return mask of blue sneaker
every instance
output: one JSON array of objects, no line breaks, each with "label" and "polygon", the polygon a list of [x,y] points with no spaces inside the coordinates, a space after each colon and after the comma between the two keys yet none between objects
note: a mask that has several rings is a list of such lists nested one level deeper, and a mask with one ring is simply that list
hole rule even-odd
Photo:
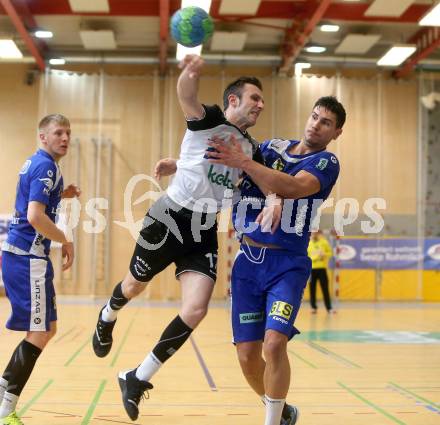
[{"label": "blue sneaker", "polygon": [[297,407],[295,406],[286,404],[285,409],[284,408],[285,412],[287,409],[287,416],[285,413],[284,415],[281,419],[280,425],[294,425],[296,424],[299,417],[299,411]]}]

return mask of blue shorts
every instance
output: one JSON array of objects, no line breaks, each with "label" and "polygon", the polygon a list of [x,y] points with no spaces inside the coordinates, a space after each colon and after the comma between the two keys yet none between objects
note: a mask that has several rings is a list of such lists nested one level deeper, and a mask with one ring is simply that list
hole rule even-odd
[{"label": "blue shorts", "polygon": [[252,247],[242,245],[233,264],[231,283],[233,343],[263,340],[267,329],[275,330],[285,335],[290,339],[299,332],[293,325],[301,304],[304,290],[311,271],[311,260],[306,256],[297,256],[283,250]]},{"label": "blue shorts", "polygon": [[12,309],[12,313],[6,324],[7,329],[22,331],[46,331],[50,330],[50,322],[57,320],[56,301],[53,279],[54,275],[51,261],[47,258],[41,258],[30,255],[18,255],[4,251],[2,254],[2,273],[6,294],[11,304]]}]

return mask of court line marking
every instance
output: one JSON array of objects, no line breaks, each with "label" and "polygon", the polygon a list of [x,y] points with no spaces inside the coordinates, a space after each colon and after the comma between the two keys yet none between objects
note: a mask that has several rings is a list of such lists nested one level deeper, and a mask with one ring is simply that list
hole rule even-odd
[{"label": "court line marking", "polygon": [[363,367],[355,363],[324,347],[323,347],[316,343],[311,341],[304,341],[305,344],[310,346],[312,348],[326,355],[328,355],[341,363],[360,369]]},{"label": "court line marking", "polygon": [[112,367],[114,366],[117,360],[126,341],[129,335],[132,326],[140,310],[141,309],[137,308],[126,330],[123,338],[115,353],[111,362],[110,365]]},{"label": "court line marking", "polygon": [[397,423],[401,425],[407,425],[407,424],[401,421],[375,404],[365,398],[352,389],[347,386],[341,382],[337,381],[337,384],[343,388],[351,394],[380,413]]},{"label": "court line marking", "polygon": [[87,339],[80,347],[67,361],[64,365],[66,367],[68,367],[76,358],[81,352],[84,348],[85,346],[91,342],[91,338],[89,336]]},{"label": "court line marking", "polygon": [[[51,411],[44,410],[38,409],[33,408],[32,411],[35,412],[50,413],[54,415],[54,417],[62,417],[60,418],[67,417],[80,417],[80,415],[70,414],[71,413],[66,413]],[[58,415],[60,416],[55,416]]]},{"label": "court line marking", "polygon": [[76,327],[76,325],[74,326],[67,331],[54,341],[54,343],[57,343],[74,331]]},{"label": "court line marking", "polygon": [[205,362],[198,348],[192,335],[191,334],[190,339],[191,343],[195,352],[200,365],[204,373],[206,379],[212,391],[218,391],[218,390],[211,375]]},{"label": "court line marking", "polygon": [[435,409],[440,413],[440,411],[438,409],[440,406],[440,405],[436,403],[421,396],[420,396],[413,392],[391,381],[388,383],[406,393],[409,394],[419,400],[423,401],[428,404]]},{"label": "court line marking", "polygon": [[315,365],[304,358],[296,353],[290,350],[288,350],[288,352],[302,361],[308,365],[313,368],[318,369],[318,366]]},{"label": "court line marking", "polygon": [[19,416],[21,416],[28,410],[31,405],[35,403],[35,402],[47,389],[54,381],[53,379],[49,379],[47,383],[31,398],[20,410],[18,413]]},{"label": "court line marking", "polygon": [[101,397],[102,393],[107,382],[107,380],[102,380],[98,389],[83,419],[81,423],[81,425],[85,425],[89,424],[91,416],[93,415],[93,413],[97,406],[99,398]]}]

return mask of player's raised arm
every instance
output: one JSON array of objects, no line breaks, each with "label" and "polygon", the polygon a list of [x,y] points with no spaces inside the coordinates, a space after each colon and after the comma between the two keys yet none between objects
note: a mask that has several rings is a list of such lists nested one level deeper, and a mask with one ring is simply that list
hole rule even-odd
[{"label": "player's raised arm", "polygon": [[198,98],[198,86],[200,74],[204,64],[203,59],[197,55],[186,55],[184,59],[180,62],[179,66],[182,70],[177,83],[177,93],[179,102],[186,119],[191,120],[203,118],[205,113],[204,109]]}]

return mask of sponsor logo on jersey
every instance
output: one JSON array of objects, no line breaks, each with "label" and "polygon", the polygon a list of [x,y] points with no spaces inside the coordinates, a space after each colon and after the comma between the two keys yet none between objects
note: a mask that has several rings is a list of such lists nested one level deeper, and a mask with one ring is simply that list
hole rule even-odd
[{"label": "sponsor logo on jersey", "polygon": [[272,168],[278,171],[282,171],[284,169],[284,165],[283,161],[279,158],[272,164]]},{"label": "sponsor logo on jersey", "polygon": [[264,313],[262,312],[252,312],[248,313],[244,313],[240,314],[240,323],[243,324],[249,323],[262,322],[264,319]]},{"label": "sponsor logo on jersey", "polygon": [[31,160],[26,160],[21,169],[19,173],[20,174],[26,174],[31,164]]},{"label": "sponsor logo on jersey", "polygon": [[47,177],[48,178],[40,178],[39,181],[43,182],[45,186],[44,190],[43,188],[43,193],[49,196],[49,193],[52,189],[54,184],[51,178]]},{"label": "sponsor logo on jersey", "polygon": [[331,162],[335,164],[337,164],[337,162],[338,162],[336,157],[332,155],[330,158]]},{"label": "sponsor logo on jersey", "polygon": [[279,153],[280,153],[284,152],[287,147],[289,146],[290,142],[289,140],[279,139],[275,139],[271,140],[269,147],[273,150]]},{"label": "sponsor logo on jersey", "polygon": [[228,171],[224,174],[216,172],[214,172],[214,165],[211,165],[208,171],[208,178],[210,182],[217,185],[226,187],[229,189],[233,189],[234,187],[232,181],[229,177],[230,176],[230,172]]},{"label": "sponsor logo on jersey", "polygon": [[44,238],[42,234],[38,233],[37,233],[35,238],[34,241],[34,245],[37,246],[41,245],[42,242]]},{"label": "sponsor logo on jersey", "polygon": [[328,163],[328,160],[325,158],[321,158],[317,165],[316,166],[317,169],[321,170],[321,171],[325,169]]},{"label": "sponsor logo on jersey", "polygon": [[[293,306],[285,302],[281,301],[276,301],[274,302],[273,302],[269,316],[275,316],[283,318],[287,320],[287,322],[290,318],[292,314],[293,310]],[[284,323],[281,319],[280,321]]]}]

